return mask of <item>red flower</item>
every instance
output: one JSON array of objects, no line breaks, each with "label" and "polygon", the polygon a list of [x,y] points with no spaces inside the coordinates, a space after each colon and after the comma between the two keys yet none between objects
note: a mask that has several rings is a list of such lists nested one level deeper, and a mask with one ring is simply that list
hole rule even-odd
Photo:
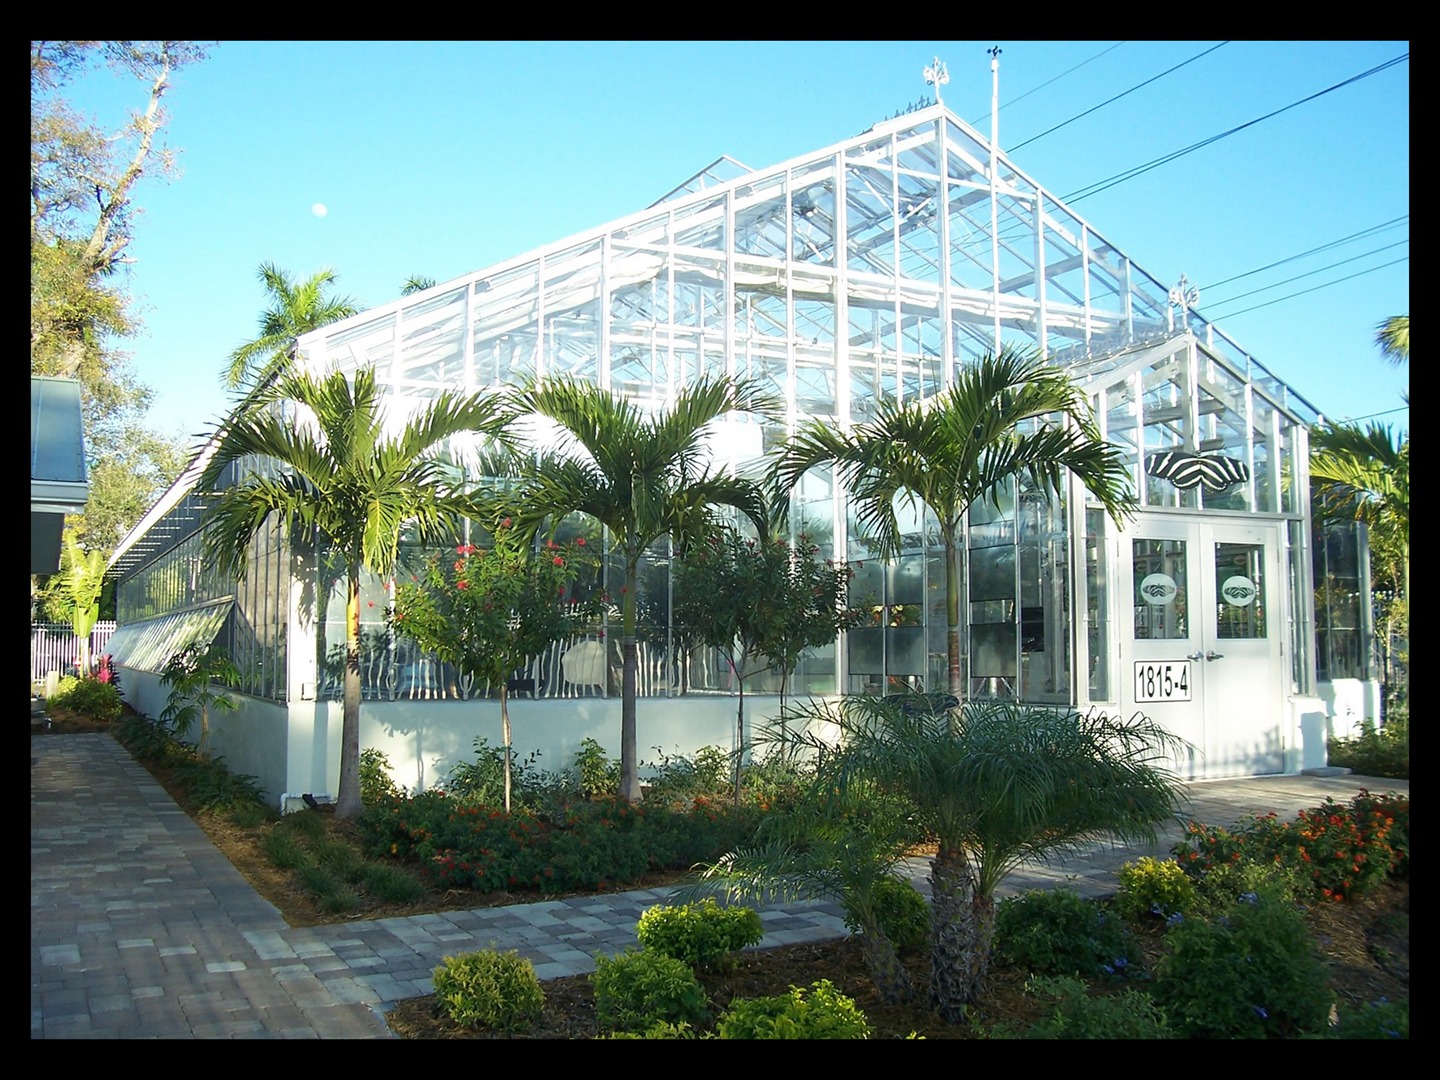
[{"label": "red flower", "polygon": [[500,524],[501,528],[506,528],[510,527],[512,523],[512,519],[509,517],[507,517],[502,520]]},{"label": "red flower", "polygon": [[585,546],[586,541],[583,537],[579,537],[576,541],[577,546]]},{"label": "red flower", "polygon": [[367,604],[368,607],[373,608],[374,606],[374,602],[372,601],[368,601]]},{"label": "red flower", "polygon": [[468,589],[468,582],[464,581],[456,581],[456,589]]},{"label": "red flower", "polygon": [[564,566],[564,561],[562,557],[556,556],[553,560],[554,565],[559,566]]},{"label": "red flower", "polygon": [[457,545],[455,550],[457,554],[465,554],[465,545]]}]

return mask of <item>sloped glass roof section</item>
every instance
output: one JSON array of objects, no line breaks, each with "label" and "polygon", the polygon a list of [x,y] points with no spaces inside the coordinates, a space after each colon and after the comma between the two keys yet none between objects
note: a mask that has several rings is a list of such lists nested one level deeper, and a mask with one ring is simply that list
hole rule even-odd
[{"label": "sloped glass roof section", "polygon": [[444,386],[494,386],[553,373],[597,382],[641,399],[660,401],[701,372],[755,375],[775,382],[798,415],[864,416],[875,393],[924,398],[943,389],[961,366],[1003,345],[1037,346],[1086,383],[1125,363],[1132,350],[1189,331],[1230,371],[1298,423],[1314,422],[1317,412],[1198,314],[1172,302],[1168,289],[1129,260],[1117,246],[1034,182],[941,105],[885,122],[844,143],[770,168],[752,170],[724,157],[641,213],[306,335],[299,345],[312,364],[376,365],[397,393],[426,397]]}]

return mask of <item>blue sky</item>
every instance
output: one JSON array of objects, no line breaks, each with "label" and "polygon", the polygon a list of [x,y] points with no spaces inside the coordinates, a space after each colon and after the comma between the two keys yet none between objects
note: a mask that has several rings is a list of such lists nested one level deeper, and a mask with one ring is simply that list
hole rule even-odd
[{"label": "blue sky", "polygon": [[[447,281],[641,209],[724,153],[759,169],[848,138],[931,92],[921,73],[937,55],[948,69],[944,103],[989,137],[990,46],[1000,46],[999,144],[1025,173],[1061,199],[1249,123],[1243,130],[1068,204],[1157,280],[1172,285],[1183,273],[1200,291],[1199,311],[1331,419],[1370,417],[1408,429],[1408,370],[1384,362],[1373,342],[1377,322],[1408,311],[1409,61],[1364,74],[1409,53],[1408,42],[1026,41],[842,42],[221,42],[204,62],[180,72],[167,98],[166,143],[179,153],[180,176],[141,183],[129,280],[145,329],[129,346],[138,377],[157,391],[149,422],[166,433],[192,435],[210,430],[227,405],[220,379],[229,352],[254,336],[266,300],[256,269],[269,260],[299,279],[327,266],[338,274],[338,289],[364,308],[391,301],[411,274]],[[141,86],[97,73],[68,91],[73,105],[111,126],[143,102]]]}]

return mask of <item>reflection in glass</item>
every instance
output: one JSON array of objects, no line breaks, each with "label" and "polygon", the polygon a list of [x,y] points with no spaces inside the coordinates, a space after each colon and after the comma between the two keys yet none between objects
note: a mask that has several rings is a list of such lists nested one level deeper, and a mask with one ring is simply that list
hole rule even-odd
[{"label": "reflection in glass", "polygon": [[1135,539],[1133,543],[1133,593],[1134,634],[1135,640],[1172,640],[1188,638],[1188,604],[1186,570],[1186,543],[1179,540]]}]

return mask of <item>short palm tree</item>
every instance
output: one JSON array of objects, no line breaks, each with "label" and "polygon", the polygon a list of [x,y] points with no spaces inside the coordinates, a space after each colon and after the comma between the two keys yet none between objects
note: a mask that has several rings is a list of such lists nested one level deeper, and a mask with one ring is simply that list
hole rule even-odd
[{"label": "short palm tree", "polygon": [[679,544],[703,535],[714,526],[714,507],[731,507],[745,514],[764,532],[769,519],[762,493],[756,484],[711,468],[703,444],[712,423],[731,412],[769,413],[776,402],[750,383],[706,379],[679,392],[671,408],[648,416],[636,404],[596,385],[568,379],[554,379],[515,389],[507,401],[516,414],[539,414],[559,424],[568,445],[544,451],[524,466],[517,527],[533,531],[577,512],[591,516],[607,530],[611,547],[624,563],[624,583],[620,599],[623,624],[622,661],[621,795],[633,802],[640,798],[636,744],[637,657],[636,596],[640,560],[647,547],[669,535]]},{"label": "short palm tree", "polygon": [[228,389],[247,390],[264,385],[293,362],[297,340],[302,334],[356,314],[359,310],[349,297],[335,297],[326,292],[336,279],[334,271],[325,268],[299,283],[269,261],[259,267],[259,277],[271,299],[270,305],[260,316],[260,336],[231,352],[225,378]]},{"label": "short palm tree", "polygon": [[[197,484],[210,501],[202,520],[206,557],[235,577],[244,572],[252,539],[273,519],[278,520],[297,543],[312,538],[340,554],[347,575],[346,636],[340,776],[335,814],[349,818],[359,812],[360,580],[362,570],[388,577],[396,566],[401,529],[410,526],[417,541],[448,539],[447,529],[470,507],[464,492],[447,484],[442,454],[451,439],[468,431],[502,438],[506,419],[493,397],[445,392],[428,401],[394,429],[387,425],[386,410],[373,370],[363,369],[349,377],[339,369],[323,375],[285,370],[220,427],[215,450]],[[232,465],[243,470],[233,483],[224,483]]]},{"label": "short palm tree", "polygon": [[815,723],[801,724],[795,752],[815,754],[822,765],[821,778],[842,792],[854,786],[873,787],[900,801],[938,846],[932,862],[931,1004],[947,1022],[958,1023],[983,990],[993,946],[996,890],[1006,874],[1024,861],[1069,851],[1104,836],[1154,842],[1156,823],[1169,819],[1179,807],[1181,787],[1163,765],[1165,753],[1180,742],[1142,714],[1125,719],[1011,702],[970,702],[954,712],[923,707],[923,696],[910,703],[859,695],[843,698],[836,709],[813,705]]},{"label": "short palm tree", "polygon": [[960,600],[957,561],[965,513],[978,500],[994,497],[1006,482],[1025,475],[1039,488],[1061,495],[1067,470],[1077,476],[1118,522],[1131,511],[1130,476],[1122,451],[1101,439],[1087,398],[1063,372],[1047,366],[1038,352],[1008,348],[960,371],[953,386],[933,400],[910,403],[879,401],[874,418],[846,432],[814,419],[798,432],[776,461],[771,477],[783,493],[793,490],[809,468],[831,462],[843,480],[862,527],[877,539],[882,556],[896,552],[900,538],[894,503],[900,492],[923,503],[938,519],[945,557],[948,670],[949,692],[960,700],[965,696],[960,664]]}]

